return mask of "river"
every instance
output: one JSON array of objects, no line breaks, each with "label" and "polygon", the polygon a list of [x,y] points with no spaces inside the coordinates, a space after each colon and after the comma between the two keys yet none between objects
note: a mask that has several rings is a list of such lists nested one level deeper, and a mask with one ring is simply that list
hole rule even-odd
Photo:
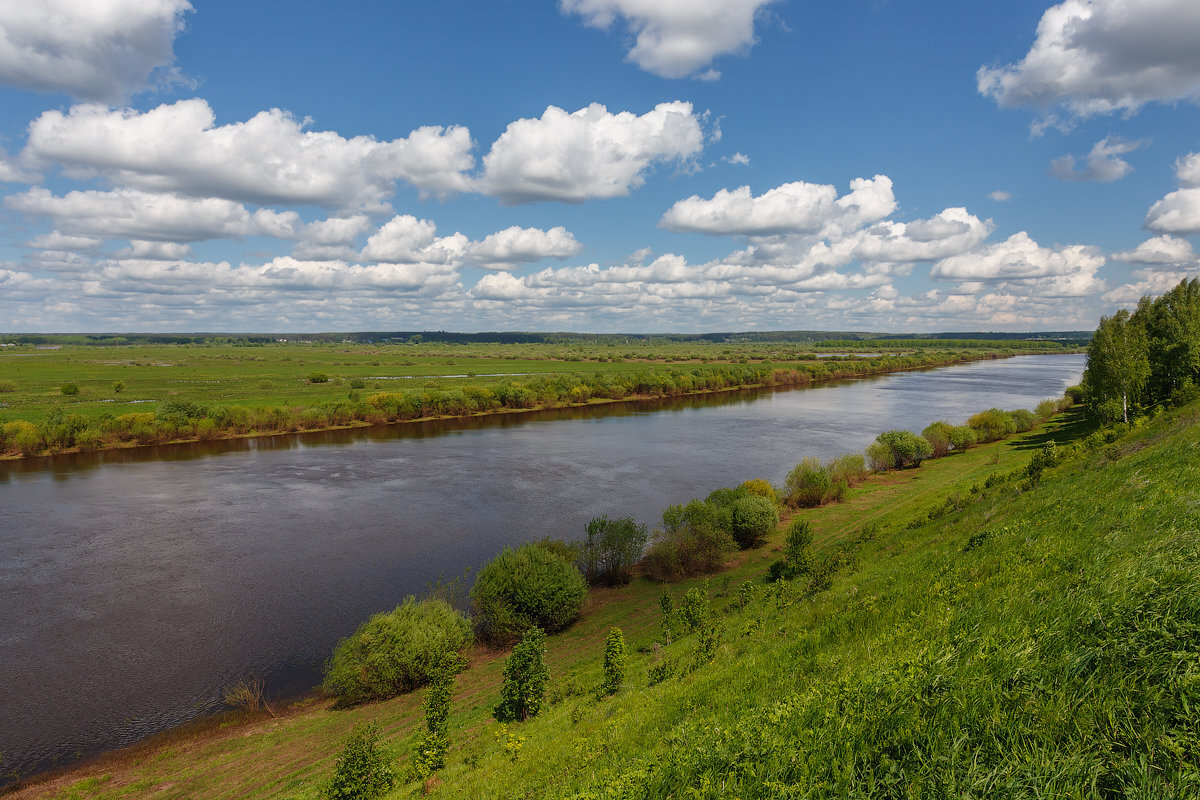
[{"label": "river", "polygon": [[385,610],[441,577],[454,578],[483,563],[505,546],[547,536],[576,540],[595,515],[631,516],[653,527],[664,507],[758,476],[778,484],[800,459],[860,452],[884,429],[921,429],[936,418],[958,423],[985,407],[1030,408],[1080,380],[1084,355],[1018,357],[783,391],[741,392],[685,399],[135,450],[0,463],[0,781],[132,742],[221,708],[221,689],[245,675],[263,676],[274,693],[296,692],[319,682],[321,665],[336,642],[376,611]]}]

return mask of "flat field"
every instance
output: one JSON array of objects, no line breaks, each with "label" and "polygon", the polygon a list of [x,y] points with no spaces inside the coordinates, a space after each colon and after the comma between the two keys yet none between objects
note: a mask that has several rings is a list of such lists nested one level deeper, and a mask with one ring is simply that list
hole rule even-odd
[{"label": "flat field", "polygon": [[[153,404],[171,401],[194,403],[202,406],[309,407],[345,400],[352,390],[364,395],[418,389],[450,390],[467,386],[489,387],[536,377],[668,373],[709,365],[744,365],[790,368],[911,354],[900,342],[892,353],[881,353],[878,346],[818,353],[813,349],[786,343],[709,344],[632,342],[625,344],[505,344],[471,345],[439,344],[399,345],[278,343],[265,345],[213,344],[110,346],[18,346],[0,348],[0,422],[19,419],[40,423],[51,409],[93,417],[155,410]],[[921,348],[921,356],[947,360],[1046,351],[1023,342],[997,342],[995,349],[957,347],[952,341],[939,349]]]}]

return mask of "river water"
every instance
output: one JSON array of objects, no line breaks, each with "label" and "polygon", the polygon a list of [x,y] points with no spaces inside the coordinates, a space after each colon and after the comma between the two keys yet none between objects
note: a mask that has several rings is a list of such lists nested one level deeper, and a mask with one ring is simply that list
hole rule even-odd
[{"label": "river water", "polygon": [[595,515],[631,516],[653,527],[664,507],[758,476],[778,484],[800,459],[862,451],[883,429],[921,429],[936,418],[958,423],[985,407],[1030,408],[1080,380],[1083,355],[1019,357],[793,390],[732,393],[689,399],[104,453],[0,464],[0,781],[125,744],[221,708],[221,689],[245,675],[263,676],[275,693],[300,691],[319,682],[322,663],[337,642],[374,612],[387,609],[441,577],[453,578],[481,565],[506,545],[549,536],[576,540]]}]

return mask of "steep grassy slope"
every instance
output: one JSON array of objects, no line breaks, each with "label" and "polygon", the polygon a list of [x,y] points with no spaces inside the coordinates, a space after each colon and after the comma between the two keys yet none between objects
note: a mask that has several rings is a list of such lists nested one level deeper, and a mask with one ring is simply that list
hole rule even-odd
[{"label": "steep grassy slope", "polygon": [[632,684],[613,700],[571,698],[513,733],[525,739],[514,758],[492,742],[468,749],[443,774],[436,794],[447,797],[1197,797],[1200,791],[1200,429],[1195,407],[1053,470],[1037,487],[1024,490],[1014,481],[997,487],[933,523],[860,537],[853,568],[812,599],[763,589],[747,608],[724,616],[724,638],[714,662],[650,687],[646,663],[660,657],[689,663],[696,643],[680,641],[636,665]]}]

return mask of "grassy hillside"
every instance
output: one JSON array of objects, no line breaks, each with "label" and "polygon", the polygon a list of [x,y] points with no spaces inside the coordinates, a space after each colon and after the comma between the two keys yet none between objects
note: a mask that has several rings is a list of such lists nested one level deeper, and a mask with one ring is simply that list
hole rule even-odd
[{"label": "grassy hillside", "polygon": [[[550,641],[551,703],[538,718],[502,729],[488,715],[498,691],[500,657],[480,651],[460,682],[453,710],[449,765],[426,784],[402,785],[390,795],[486,798],[763,797],[1200,797],[1200,408],[1193,406],[1164,416],[1109,444],[1095,438],[1032,486],[1016,474],[1047,438],[1063,443],[1079,434],[1079,426],[1060,419],[1048,430],[875,478],[850,493],[847,502],[807,511],[823,554],[838,554],[844,565],[826,588],[798,581],[768,585],[761,578],[779,543],[743,555],[724,576],[669,587],[677,599],[689,585],[707,585],[722,634],[713,660],[697,659],[695,634],[659,648],[658,585],[639,580],[626,589],[593,592],[580,624]],[[419,695],[343,711],[330,711],[321,700],[223,730],[183,733],[20,793],[20,797],[316,797],[342,739],[356,721],[378,720],[403,767],[418,736]],[[620,624],[632,649],[626,686],[613,698],[596,699],[604,634]],[[739,587],[749,579],[751,599],[741,608]]]}]

